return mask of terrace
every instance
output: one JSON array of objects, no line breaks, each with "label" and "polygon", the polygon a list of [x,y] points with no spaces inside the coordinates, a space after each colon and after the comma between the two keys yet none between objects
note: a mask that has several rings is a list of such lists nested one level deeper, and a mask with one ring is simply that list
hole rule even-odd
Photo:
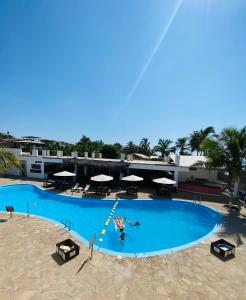
[{"label": "terrace", "polygon": [[[212,238],[194,247],[168,255],[138,259],[114,257],[95,251],[92,261],[88,261],[89,249],[72,237],[81,247],[80,255],[71,261],[64,264],[54,259],[55,244],[63,239],[71,237],[69,233],[50,223],[41,219],[16,215],[11,219],[5,214],[1,214],[0,235],[1,239],[0,248],[1,253],[0,260],[1,271],[0,280],[0,299],[82,299],[166,299],[243,299],[244,289],[246,283],[244,266],[246,262],[246,224],[245,217],[246,213],[243,207],[240,212],[229,212],[222,207],[221,203],[227,200],[223,198],[219,199],[213,197],[204,197],[203,203],[219,210],[225,214],[221,228]],[[237,246],[235,258],[226,262],[219,259],[210,253],[210,242],[218,238],[225,238]],[[34,181],[2,178],[0,184],[27,183],[34,183]],[[150,197],[151,192],[143,191],[140,197]],[[177,194],[184,199],[184,196],[191,198],[193,194]],[[34,184],[41,185],[37,180]]]}]

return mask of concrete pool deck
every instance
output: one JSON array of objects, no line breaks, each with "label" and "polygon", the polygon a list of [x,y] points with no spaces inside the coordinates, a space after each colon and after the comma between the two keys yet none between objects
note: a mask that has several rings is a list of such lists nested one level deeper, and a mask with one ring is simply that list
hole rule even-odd
[{"label": "concrete pool deck", "polygon": [[[70,236],[67,232],[47,221],[15,214],[11,220],[7,214],[0,214],[0,299],[24,299],[116,299],[234,299],[245,299],[246,278],[245,274],[246,258],[246,213],[244,207],[240,214],[236,212],[230,213],[221,206],[218,199],[204,203],[225,213],[220,231],[208,240],[196,246],[172,254],[139,259],[114,257],[95,251],[93,260],[87,261],[89,250],[73,237],[73,238],[81,247],[80,255],[65,264],[60,265],[60,261],[54,256],[56,243]],[[237,245],[235,258],[225,262],[210,254],[210,242],[220,238],[224,238]],[[35,183],[32,181],[14,180],[0,177],[0,185],[22,183]],[[36,182],[37,186],[42,184]],[[145,196],[141,194],[141,199]]]}]

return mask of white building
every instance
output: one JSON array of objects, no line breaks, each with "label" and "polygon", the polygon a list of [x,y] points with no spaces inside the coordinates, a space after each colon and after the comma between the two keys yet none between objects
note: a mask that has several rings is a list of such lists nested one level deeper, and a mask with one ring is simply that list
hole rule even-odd
[{"label": "white building", "polygon": [[50,175],[48,174],[59,170],[68,168],[74,172],[79,176],[83,173],[82,176],[86,177],[96,170],[101,168],[105,171],[112,174],[113,173],[121,177],[123,173],[129,174],[130,173],[140,172],[151,173],[151,177],[164,177],[167,173],[172,174],[176,182],[183,181],[190,178],[196,178],[205,179],[211,182],[216,182],[218,174],[216,170],[210,171],[201,167],[200,168],[194,167],[199,161],[201,163],[206,161],[206,157],[202,156],[189,156],[169,155],[173,162],[169,163],[165,161],[147,160],[141,160],[133,159],[131,155],[128,155],[126,160],[124,154],[122,154],[120,159],[111,159],[103,158],[100,154],[97,159],[93,153],[92,157],[88,157],[88,153],[84,153],[84,157],[79,157],[76,151],[71,154],[71,156],[63,156],[62,151],[57,151],[56,156],[51,156],[49,150],[43,150],[33,149],[31,154],[22,152],[22,149],[15,149],[11,148],[10,150],[15,153],[17,157],[22,163],[22,170],[10,169],[7,172],[8,175],[22,176],[37,179],[45,179]]}]

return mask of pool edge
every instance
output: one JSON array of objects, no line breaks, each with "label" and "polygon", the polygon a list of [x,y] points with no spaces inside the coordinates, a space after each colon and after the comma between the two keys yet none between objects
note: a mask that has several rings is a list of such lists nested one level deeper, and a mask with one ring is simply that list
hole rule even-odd
[{"label": "pool edge", "polygon": [[[97,245],[94,245],[94,249],[102,253],[108,254],[108,255],[120,258],[143,258],[170,254],[190,248],[202,243],[207,240],[217,232],[218,232],[221,226],[224,213],[220,211],[205,204],[196,203],[195,205],[204,206],[218,214],[218,218],[217,222],[211,231],[204,236],[196,240],[186,244],[177,247],[155,251],[138,253],[124,253],[106,249]],[[61,223],[49,218],[34,214],[29,214],[29,216],[45,220],[53,224],[62,228],[65,226]],[[76,238],[86,246],[89,246],[89,241],[80,235],[80,234],[73,230],[67,232]],[[22,183],[17,183],[11,184],[0,185],[0,187],[19,185],[26,185],[33,186],[43,191],[49,192],[44,188],[36,184]],[[170,200],[188,202],[194,202],[191,200],[181,199],[177,198],[173,198]],[[55,193],[54,195],[58,196],[71,198],[76,199],[81,199],[78,197],[74,197],[67,195],[60,195]],[[153,201],[157,199],[144,199],[144,201]],[[26,215],[26,213],[16,212],[17,214],[22,215]],[[115,200],[113,199],[106,199],[102,198],[96,200]],[[0,211],[1,213],[8,214],[4,211]],[[141,200],[140,198],[135,200]],[[134,199],[131,199],[132,202]]]}]

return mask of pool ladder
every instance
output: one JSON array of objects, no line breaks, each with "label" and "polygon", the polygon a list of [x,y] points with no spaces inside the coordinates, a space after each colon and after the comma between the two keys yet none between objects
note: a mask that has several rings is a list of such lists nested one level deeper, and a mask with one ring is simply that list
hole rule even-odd
[{"label": "pool ladder", "polygon": [[71,229],[74,230],[74,226],[72,222],[67,219],[64,219],[60,222],[64,225],[64,229],[68,229],[69,232]]},{"label": "pool ladder", "polygon": [[193,200],[193,205],[196,205],[201,204],[201,200],[199,199],[197,200]]}]

